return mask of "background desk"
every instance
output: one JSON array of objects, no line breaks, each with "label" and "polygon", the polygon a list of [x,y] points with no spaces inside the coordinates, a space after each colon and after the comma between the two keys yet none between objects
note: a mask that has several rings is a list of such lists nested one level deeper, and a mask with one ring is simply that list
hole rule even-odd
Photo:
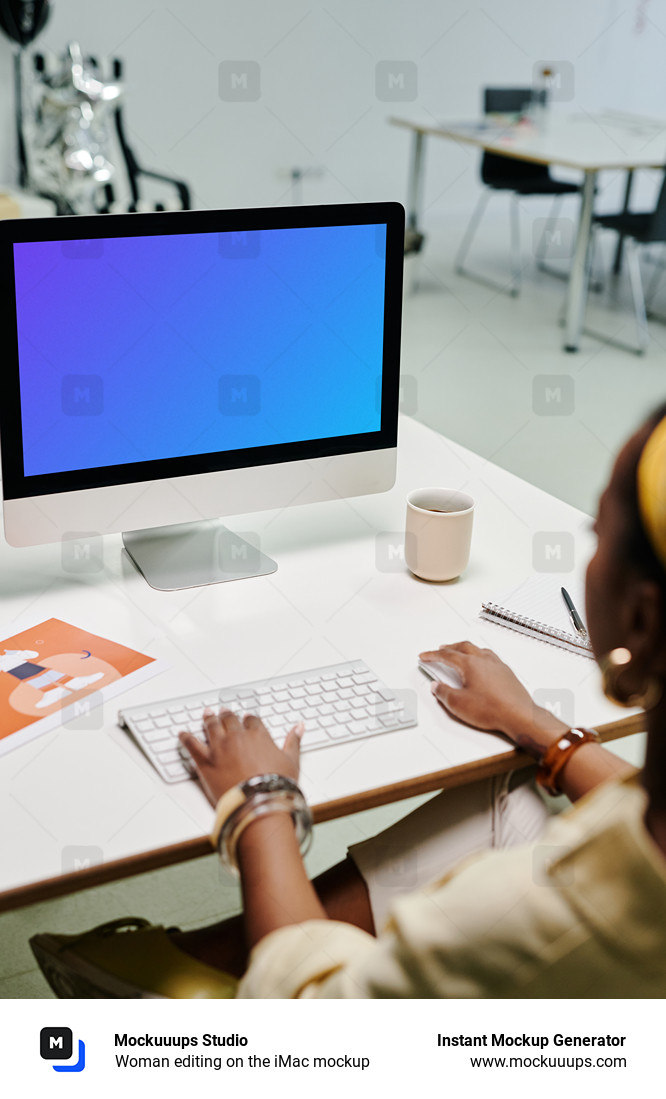
[{"label": "background desk", "polygon": [[391,123],[409,129],[413,134],[408,196],[408,229],[418,232],[422,221],[422,201],[426,135],[465,143],[495,154],[545,165],[556,165],[580,171],[584,176],[576,240],[568,284],[566,308],[564,350],[578,351],[584,320],[589,268],[589,247],[595,187],[599,170],[622,169],[629,171],[623,208],[628,208],[632,174],[638,168],[663,168],[666,163],[666,126],[658,121],[580,114],[567,117],[549,114],[541,131],[525,125],[506,127],[484,125],[482,120],[461,124],[415,122],[400,118],[390,118]]},{"label": "background desk", "polygon": [[[58,545],[21,550],[0,546],[1,637],[53,615],[165,659],[171,669],[88,715],[89,729],[61,728],[0,759],[0,911],[207,853],[211,811],[195,782],[165,786],[129,737],[115,724],[118,707],[361,656],[390,685],[417,693],[418,727],[304,755],[301,781],[320,821],[515,766],[516,755],[501,738],[458,726],[436,704],[415,659],[419,650],[466,638],[495,649],[514,666],[530,689],[568,689],[575,701],[575,722],[589,724],[616,721],[620,713],[602,697],[595,663],[477,619],[481,600],[496,596],[532,574],[533,533],[547,531],[574,537],[578,566],[591,549],[588,517],[410,419],[402,418],[397,485],[391,493],[244,517],[231,523],[238,532],[258,532],[262,549],[279,561],[279,571],[271,576],[167,594],[151,590],[123,554],[119,535],[104,540],[103,570],[88,573],[67,571]],[[471,561],[462,581],[432,586],[411,576],[394,552],[402,545],[406,491],[430,483],[470,491],[477,503]],[[63,848],[84,848],[97,866],[63,875]],[[640,727],[640,718],[625,718],[608,731],[616,736]]]}]

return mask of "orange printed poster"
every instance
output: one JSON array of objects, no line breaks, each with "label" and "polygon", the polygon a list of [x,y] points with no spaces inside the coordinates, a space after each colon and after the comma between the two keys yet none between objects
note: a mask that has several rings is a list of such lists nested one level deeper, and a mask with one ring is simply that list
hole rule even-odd
[{"label": "orange printed poster", "polygon": [[57,619],[52,618],[0,642],[0,755],[41,733],[58,727],[85,707],[97,705],[142,679],[163,670],[163,665],[151,657]]}]

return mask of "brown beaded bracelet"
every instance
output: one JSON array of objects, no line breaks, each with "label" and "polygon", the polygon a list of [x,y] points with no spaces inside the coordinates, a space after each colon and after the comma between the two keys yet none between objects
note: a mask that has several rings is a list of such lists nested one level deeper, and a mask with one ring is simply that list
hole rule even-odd
[{"label": "brown beaded bracelet", "polygon": [[600,739],[598,734],[594,730],[582,728],[572,728],[562,735],[559,739],[549,746],[541,760],[536,778],[539,785],[551,795],[556,796],[561,793],[558,783],[558,778],[569,759],[577,749],[586,743],[592,742],[599,743]]}]

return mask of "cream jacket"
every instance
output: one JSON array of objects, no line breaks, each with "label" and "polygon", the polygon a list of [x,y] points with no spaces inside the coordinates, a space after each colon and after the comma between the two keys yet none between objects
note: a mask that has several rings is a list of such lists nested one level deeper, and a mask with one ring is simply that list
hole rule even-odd
[{"label": "cream jacket", "polygon": [[599,787],[551,822],[537,844],[473,856],[424,891],[399,899],[378,939],[339,921],[310,921],[271,933],[256,946],[238,992],[241,998],[312,997],[340,998],[421,997],[583,998],[666,997],[666,860],[644,827],[646,796],[636,775]]}]

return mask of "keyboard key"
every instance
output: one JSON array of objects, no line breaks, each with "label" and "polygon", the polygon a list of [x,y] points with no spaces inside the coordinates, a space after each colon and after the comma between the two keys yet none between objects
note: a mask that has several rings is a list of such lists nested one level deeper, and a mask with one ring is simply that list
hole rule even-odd
[{"label": "keyboard key", "polygon": [[145,733],[141,735],[141,741],[152,744],[158,742],[164,741],[169,744],[169,741],[162,730],[157,730]]},{"label": "keyboard key", "polygon": [[289,692],[292,699],[298,699],[306,697],[306,690],[302,687],[295,688],[291,688]]},{"label": "keyboard key", "polygon": [[337,672],[326,672],[321,677],[322,681],[329,681],[337,679]]},{"label": "keyboard key", "polygon": [[274,700],[280,703],[288,701],[290,697],[289,691],[285,690],[279,690],[274,692]]},{"label": "keyboard key", "polygon": [[146,716],[151,718],[154,720],[161,717],[165,716],[166,712],[164,708],[160,709],[151,710]]},{"label": "keyboard key", "polygon": [[135,721],[134,726],[138,732],[145,733],[154,729],[155,727],[153,721],[149,719],[143,719],[145,720]]},{"label": "keyboard key", "polygon": [[340,699],[348,699],[354,697],[354,693],[352,689],[348,687],[344,688],[341,688],[338,693]]},{"label": "keyboard key", "polygon": [[306,748],[321,744],[325,744],[329,742],[329,737],[326,730],[316,727],[309,729],[307,727],[301,739],[301,746]]},{"label": "keyboard key", "polygon": [[187,723],[189,719],[187,714],[183,711],[179,711],[172,714],[171,719],[173,725],[179,726],[183,726]]},{"label": "keyboard key", "polygon": [[222,709],[224,711],[237,712],[239,708],[238,701],[233,697],[227,697],[219,699],[210,707],[217,716]]},{"label": "keyboard key", "polygon": [[334,713],[334,707],[329,703],[323,703],[318,706],[318,711],[320,715],[330,714]]},{"label": "keyboard key", "polygon": [[356,674],[352,677],[355,684],[363,684],[368,683],[375,679],[375,677],[370,671],[366,671],[361,673]]},{"label": "keyboard key", "polygon": [[304,679],[300,677],[291,679],[287,682],[287,686],[290,688],[302,687],[304,683]]},{"label": "keyboard key", "polygon": [[[163,738],[158,741],[150,742],[150,750],[151,754],[159,755],[160,752],[171,750],[173,747],[174,743],[172,739],[165,739]],[[152,734],[147,734],[146,741]]]},{"label": "keyboard key", "polygon": [[350,721],[348,727],[353,735],[357,735],[363,733],[367,731],[367,721],[358,720],[360,721]]},{"label": "keyboard key", "polygon": [[367,696],[372,692],[368,684],[362,684],[353,687],[354,693],[358,696]]},{"label": "keyboard key", "polygon": [[317,683],[315,684],[308,684],[305,686],[305,690],[308,696],[315,696],[321,694],[324,688],[322,684]]},{"label": "keyboard key", "polygon": [[350,733],[348,726],[344,724],[335,724],[326,728],[326,732],[328,736],[334,739],[349,739]]},{"label": "keyboard key", "polygon": [[399,724],[402,717],[402,715],[380,715],[379,720],[384,727],[394,727]]},{"label": "keyboard key", "polygon": [[274,707],[275,714],[283,714],[291,710],[288,702],[284,701],[277,701]]},{"label": "keyboard key", "polygon": [[179,778],[190,777],[190,773],[183,763],[174,763],[168,764],[165,768],[167,775],[171,778]]},{"label": "keyboard key", "polygon": [[337,685],[341,690],[351,688],[354,682],[352,678],[348,676],[339,676]]},{"label": "keyboard key", "polygon": [[336,721],[335,717],[331,715],[326,715],[318,717],[319,724],[323,727],[329,727],[335,725]]},{"label": "keyboard key", "polygon": [[338,695],[336,691],[325,691],[321,696],[323,703],[328,704],[336,702],[338,699]]},{"label": "keyboard key", "polygon": [[167,728],[171,726],[172,722],[170,716],[164,715],[155,719],[155,726],[158,728]]},{"label": "keyboard key", "polygon": [[351,709],[351,703],[347,700],[340,700],[334,703],[334,709],[338,712],[342,712],[347,711]]},{"label": "keyboard key", "polygon": [[197,719],[202,717],[204,708],[200,702],[194,702],[186,704],[186,708],[192,718]]},{"label": "keyboard key", "polygon": [[402,704],[396,699],[392,699],[389,701],[384,701],[370,707],[371,713],[376,716],[380,716],[383,714],[392,713],[402,709]]},{"label": "keyboard key", "polygon": [[367,717],[368,713],[366,708],[351,709],[351,717],[356,721],[361,719]]},{"label": "keyboard key", "polygon": [[385,700],[390,700],[395,698],[395,693],[389,689],[381,687],[377,693]]},{"label": "keyboard key", "polygon": [[315,717],[318,715],[318,711],[316,707],[306,707],[301,711],[301,715],[303,719],[307,720]]},{"label": "keyboard key", "polygon": [[182,762],[182,758],[178,749],[172,749],[169,751],[157,753],[158,759],[163,765],[175,762]]}]

